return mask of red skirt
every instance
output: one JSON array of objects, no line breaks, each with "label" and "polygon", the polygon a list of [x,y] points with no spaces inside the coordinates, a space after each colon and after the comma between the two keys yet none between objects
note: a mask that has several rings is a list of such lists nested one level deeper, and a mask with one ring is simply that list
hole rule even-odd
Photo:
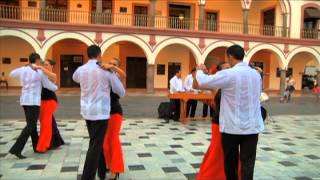
[{"label": "red skirt", "polygon": [[103,149],[106,165],[111,172],[116,173],[123,173],[124,171],[124,164],[123,157],[122,148],[120,140],[120,134],[122,122],[122,118],[121,114],[112,114],[108,122],[108,128],[106,132],[103,145]]},{"label": "red skirt", "polygon": [[[200,167],[200,170],[196,178],[198,180],[224,180],[226,179],[224,169],[224,157],[223,148],[221,142],[221,136],[219,126],[220,125],[212,123],[211,127],[212,131],[212,135],[211,142],[207,151],[203,159],[202,163]],[[241,180],[240,169],[240,162],[239,160],[239,165],[238,172],[239,180]]]},{"label": "red skirt", "polygon": [[50,148],[52,136],[52,121],[53,113],[56,111],[57,107],[57,102],[54,100],[43,100],[41,101],[40,112],[40,134],[38,143],[36,149],[39,152],[45,152]]},{"label": "red skirt", "polygon": [[200,170],[198,174],[196,179],[199,180],[225,180],[224,165],[224,158],[223,149],[221,143],[221,136],[219,128],[219,125],[213,123],[211,126],[212,132],[212,136],[211,143],[203,159],[202,163],[200,167]]}]

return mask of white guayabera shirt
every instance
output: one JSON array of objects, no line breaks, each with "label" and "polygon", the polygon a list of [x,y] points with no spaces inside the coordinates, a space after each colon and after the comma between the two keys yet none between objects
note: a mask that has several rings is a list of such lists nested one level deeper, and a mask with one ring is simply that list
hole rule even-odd
[{"label": "white guayabera shirt", "polygon": [[42,87],[46,88],[52,91],[56,91],[57,90],[57,86],[49,80],[47,76],[40,70],[35,70],[33,69],[29,66],[25,66],[16,69],[10,72],[11,77],[19,79],[22,87],[20,99],[20,104],[23,106],[40,106],[41,100],[41,93]]},{"label": "white guayabera shirt", "polygon": [[200,70],[197,71],[196,78],[200,86],[206,88],[221,88],[221,93],[220,120],[219,118],[220,126],[220,132],[231,134],[240,135],[256,134],[262,132],[264,128],[263,120],[261,114],[261,107],[259,99],[261,94],[261,77],[256,70],[253,69],[244,63],[239,63],[232,68],[224,70],[218,72],[214,75],[206,75]]},{"label": "white guayabera shirt", "polygon": [[178,76],[175,76],[171,78],[170,83],[170,91],[171,95],[173,93],[180,92],[184,92],[184,89],[182,79],[177,77]]},{"label": "white guayabera shirt", "polygon": [[125,90],[120,79],[116,75],[116,74],[111,71],[107,71],[102,69],[96,64],[97,60],[92,59],[85,64],[81,66],[74,72],[73,76],[73,80],[78,83],[80,83],[81,95],[81,114],[84,119],[89,120],[106,120],[110,118],[110,89],[111,90],[122,98],[125,94]]}]

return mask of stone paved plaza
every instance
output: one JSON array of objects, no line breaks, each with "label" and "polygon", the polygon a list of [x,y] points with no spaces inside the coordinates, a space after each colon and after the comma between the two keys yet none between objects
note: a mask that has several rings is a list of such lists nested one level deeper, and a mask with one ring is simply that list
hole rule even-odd
[{"label": "stone paved plaza", "polygon": [[[125,159],[125,173],[120,175],[120,179],[128,180],[132,179],[139,180],[194,179],[211,138],[210,121],[193,121],[186,125],[176,122],[165,123],[157,117],[156,109],[160,101],[165,101],[166,97],[157,97],[129,95],[122,100],[126,119],[123,123],[121,138]],[[17,93],[0,96],[0,179],[46,179],[59,179],[74,180],[80,177],[83,169],[83,165],[89,140],[85,122],[79,117],[79,97],[71,92],[70,96],[59,95],[59,108],[56,114],[60,131],[67,144],[56,150],[52,150],[45,154],[35,154],[32,149],[30,138],[23,152],[28,158],[23,160],[19,160],[7,152],[25,125],[22,109],[19,105]],[[264,133],[260,135],[259,140],[255,173],[255,179],[269,180],[306,179],[320,179],[320,108],[319,103],[315,103],[313,97],[299,98],[295,97],[291,104],[279,104],[277,98],[272,99],[268,108],[275,122],[267,124]],[[199,103],[197,114],[201,113],[203,104]]]},{"label": "stone paved plaza", "polygon": [[[125,173],[120,176],[120,179],[194,179],[210,140],[210,122],[206,121],[195,121],[185,125],[175,122],[171,122],[167,125],[158,119],[131,118],[124,121],[121,136],[125,159]],[[320,115],[313,115],[311,116],[273,116],[275,122],[267,125],[265,131],[259,138],[259,142],[255,174],[255,179],[320,179],[320,125],[319,123]],[[46,154],[37,154],[33,153],[30,139],[23,153],[29,158],[23,160],[19,160],[7,153],[9,149],[25,124],[24,120],[0,121],[0,152],[1,170],[0,168],[1,179],[78,179],[81,175],[84,161],[88,144],[88,136],[84,121],[68,119],[62,119],[58,121],[60,130],[67,144],[59,149],[50,151]]]}]

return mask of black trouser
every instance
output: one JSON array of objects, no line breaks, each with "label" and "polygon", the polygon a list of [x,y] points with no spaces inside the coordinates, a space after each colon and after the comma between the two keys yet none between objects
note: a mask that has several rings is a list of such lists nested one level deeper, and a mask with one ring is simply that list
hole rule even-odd
[{"label": "black trouser", "polygon": [[108,120],[100,120],[94,121],[86,120],[87,127],[90,139],[88,149],[84,166],[83,173],[81,179],[84,180],[94,180],[99,163],[100,157],[102,152],[102,147],[104,139],[105,132],[106,132]]},{"label": "black trouser", "polygon": [[57,124],[54,116],[52,116],[52,133],[51,144],[51,148],[56,148],[60,146],[65,144],[65,143],[62,137],[61,136],[57,126]]},{"label": "black trouser", "polygon": [[24,147],[28,140],[29,136],[31,136],[32,140],[33,150],[36,151],[36,148],[38,141],[37,123],[38,117],[39,119],[40,106],[23,106],[24,112],[25,112],[26,122],[27,124],[17,139],[15,143],[11,148],[9,151],[10,153],[15,154],[21,154],[22,151]]},{"label": "black trouser", "polygon": [[180,100],[176,99],[172,99],[171,101],[170,99],[171,104],[171,108],[173,112],[173,120],[178,121],[179,121],[180,115]]},{"label": "black trouser", "polygon": [[[258,134],[246,135],[234,135],[230,134],[222,133],[222,143],[224,154],[224,159],[225,167],[224,167],[227,180],[238,180],[238,167],[239,153],[240,155],[241,169],[241,179],[246,180],[253,180],[254,170],[256,155],[256,151],[258,139]],[[240,147],[240,153],[239,152],[239,145]]]},{"label": "black trouser", "polygon": [[[196,110],[197,106],[197,101],[195,100],[189,100],[187,103],[187,110],[186,115],[188,118],[190,113],[190,117],[193,117],[191,118],[195,117]],[[190,111],[191,108],[191,113]]]},{"label": "black trouser", "polygon": [[[208,108],[209,106],[208,105],[204,103],[203,106],[203,116],[201,117],[207,117],[208,112]],[[213,115],[213,109],[211,106],[209,110],[210,110],[210,117],[214,116]]]}]

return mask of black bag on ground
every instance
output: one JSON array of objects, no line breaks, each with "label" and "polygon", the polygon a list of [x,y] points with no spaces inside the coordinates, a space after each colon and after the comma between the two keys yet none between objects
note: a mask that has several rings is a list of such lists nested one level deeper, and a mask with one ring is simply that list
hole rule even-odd
[{"label": "black bag on ground", "polygon": [[171,107],[171,103],[169,102],[161,102],[158,108],[158,118],[165,119],[167,120],[171,118],[172,112]]}]

